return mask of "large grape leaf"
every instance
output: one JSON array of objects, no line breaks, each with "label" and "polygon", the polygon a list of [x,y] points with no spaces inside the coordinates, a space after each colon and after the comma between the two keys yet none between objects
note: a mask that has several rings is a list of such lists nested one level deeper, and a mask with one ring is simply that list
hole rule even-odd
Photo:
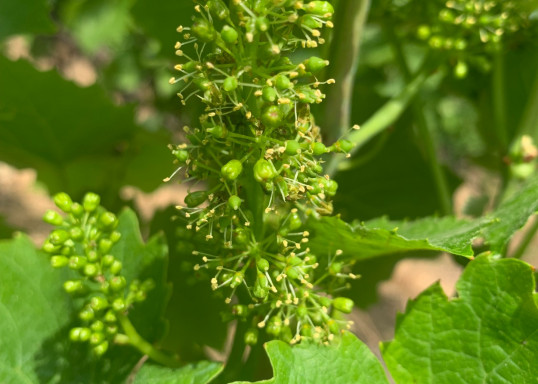
[{"label": "large grape leaf", "polygon": [[538,382],[538,307],[532,296],[536,286],[533,275],[534,268],[524,262],[513,259],[496,259],[492,256],[484,255],[478,257],[468,265],[457,285],[458,298],[449,301],[438,284],[433,285],[415,300],[409,303],[405,314],[398,317],[394,341],[383,344],[383,357],[396,383],[434,383],[439,384],[508,383],[529,384]]},{"label": "large grape leaf", "polygon": [[[384,219],[380,219],[370,222],[353,225],[348,224],[336,217],[325,217],[319,220],[308,223],[313,235],[309,244],[310,248],[320,255],[324,255],[340,249],[350,257],[356,260],[362,260],[384,255],[413,251],[425,250],[442,251],[468,257],[474,254],[471,246],[472,240],[479,236],[481,229],[489,222],[485,221],[474,222],[458,220],[450,217],[444,218],[426,218],[411,222],[394,222]],[[331,233],[331,236],[323,236],[322,233]]]},{"label": "large grape leaf", "polygon": [[203,384],[208,383],[214,379],[222,370],[223,368],[222,364],[211,362],[207,362],[203,361],[196,364],[192,364],[178,369],[173,369],[146,363],[136,375],[134,382],[134,384]]},{"label": "large grape leaf", "polygon": [[[97,86],[81,88],[63,79],[55,71],[39,72],[25,61],[12,62],[0,56],[0,155],[0,160],[8,162],[18,167],[31,167],[37,170],[39,179],[45,182],[52,192],[63,190],[77,197],[90,190],[107,193],[103,195],[107,201],[117,197],[115,193],[126,180],[147,190],[154,188],[161,184],[163,178],[154,172],[159,166],[166,163],[170,152],[166,149],[167,137],[147,134],[134,124],[134,110],[132,106],[116,106],[108,98],[104,91]],[[134,165],[144,164],[144,168],[137,168],[138,178],[134,178],[129,169]],[[163,168],[163,174],[169,170]]]},{"label": "large grape leaf", "polygon": [[[513,234],[523,226],[531,215],[538,211],[538,177],[533,177],[514,196],[500,205],[496,211],[482,218],[471,220],[461,220],[450,217],[433,217],[410,221],[392,221],[382,218],[352,225],[348,224],[336,217],[324,217],[319,220],[310,220],[309,226],[313,233],[310,246],[318,254],[323,255],[341,249],[355,260],[363,260],[383,255],[422,250],[441,251],[468,257],[473,257],[472,241],[480,237],[484,239],[489,249],[495,252],[502,252]],[[331,233],[331,236],[322,236],[326,233]]]},{"label": "large grape leaf", "polygon": [[8,36],[16,34],[41,34],[54,32],[55,28],[50,17],[50,11],[49,2],[45,0],[26,0],[23,2],[19,0],[2,0],[0,3],[0,40]]},{"label": "large grape leaf", "polygon": [[[0,241],[0,330],[0,383],[7,384],[50,382],[68,383],[81,382],[117,383],[124,382],[140,358],[140,353],[131,347],[113,346],[105,356],[98,360],[92,357],[86,344],[70,343],[68,336],[70,328],[79,324],[76,313],[80,303],[67,296],[62,289],[62,283],[71,271],[57,270],[50,267],[47,255],[35,249],[30,240],[24,236],[19,236],[12,240]],[[166,282],[167,249],[162,236],[153,237],[146,245],[142,242],[136,217],[131,211],[125,211],[120,217],[119,231],[123,236],[111,252],[124,263],[124,273],[128,280],[152,277],[155,282],[155,289],[149,293],[146,301],[139,304],[128,314],[139,333],[152,341],[158,340],[166,329],[161,318],[167,300],[169,287]],[[186,377],[203,377],[208,371],[208,364],[200,364],[200,374],[196,365],[182,371]],[[177,376],[182,377],[179,370]]]},{"label": "large grape leaf", "polygon": [[[329,346],[304,343],[293,347],[281,341],[271,341],[265,345],[269,358],[274,369],[274,379],[257,382],[268,384],[324,384],[328,383],[335,384],[379,384],[388,383],[383,369],[380,363],[367,346],[350,333],[345,332],[338,344]],[[247,382],[237,382],[234,384],[247,384]]]}]

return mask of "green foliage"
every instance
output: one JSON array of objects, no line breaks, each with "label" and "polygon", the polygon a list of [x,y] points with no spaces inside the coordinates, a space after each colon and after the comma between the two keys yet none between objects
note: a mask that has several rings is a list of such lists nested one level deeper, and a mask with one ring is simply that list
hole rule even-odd
[{"label": "green foliage", "polygon": [[538,354],[538,308],[533,299],[535,284],[532,267],[518,260],[509,259],[499,260],[491,256],[480,256],[469,264],[457,285],[458,298],[448,301],[439,284],[435,284],[409,303],[405,314],[398,316],[394,341],[383,344],[383,357],[392,376],[397,382],[436,383],[481,383],[488,382],[535,383],[538,376],[538,371],[534,362]]},{"label": "green foliage", "polygon": [[372,383],[379,384],[388,383],[382,366],[366,345],[359,341],[356,337],[349,333],[345,333],[339,343],[328,347],[314,344],[302,344],[292,348],[288,344],[278,341],[269,342],[265,347],[274,369],[274,379],[261,381],[258,383],[277,384],[294,384],[307,383],[315,384],[328,383],[341,384],[354,383],[358,384],[365,383]]},{"label": "green foliage", "polygon": [[[354,305],[364,308],[377,301],[376,284],[389,278],[396,263],[409,258],[431,258],[445,251],[465,265],[456,298],[447,298],[437,283],[418,296],[398,318],[394,340],[381,344],[386,368],[396,383],[536,383],[538,300],[533,267],[508,257],[531,256],[537,224],[527,226],[521,240],[514,235],[538,211],[538,146],[537,0],[484,2],[480,0],[424,1],[360,0],[309,1],[285,0],[106,0],[7,1],[0,2],[0,42],[21,34],[25,36],[0,46],[0,160],[19,168],[35,168],[41,189],[49,192],[60,211],[46,211],[44,221],[55,226],[40,251],[22,234],[0,244],[0,383],[238,383],[388,383],[380,360],[348,330]],[[129,185],[151,193],[163,181],[184,180],[184,206],[170,206],[139,224],[136,212],[127,208],[117,217],[99,204],[117,212],[126,202],[122,189]],[[82,88],[64,78],[85,80],[77,69],[82,62],[98,77],[94,85]],[[14,234],[0,211],[0,238]],[[462,218],[454,205],[473,218]]]},{"label": "green foliage", "polygon": [[17,0],[5,0],[0,5],[0,40],[12,35],[21,34],[45,34],[55,32],[55,26],[50,17],[50,8],[48,2],[44,0],[35,0],[27,1],[22,8]]},{"label": "green foliage", "polygon": [[134,383],[145,384],[200,384],[206,384],[213,380],[222,370],[222,365],[217,363],[209,362],[198,362],[200,363],[188,365],[182,368],[176,369],[172,369],[156,365],[146,364],[136,373]]},{"label": "green foliage", "polygon": [[[23,61],[12,62],[0,56],[0,70],[3,74],[3,86],[0,91],[0,159],[19,167],[31,167],[37,170],[39,179],[47,184],[52,192],[65,190],[80,198],[87,190],[115,192],[126,182],[138,185],[146,190],[155,188],[163,180],[154,174],[155,164],[166,157],[165,138],[159,135],[148,135],[135,125],[132,106],[116,107],[98,85],[83,89],[63,79],[55,71],[39,72]],[[148,177],[140,177],[141,170],[149,172]],[[143,164],[135,170],[128,169]]]}]

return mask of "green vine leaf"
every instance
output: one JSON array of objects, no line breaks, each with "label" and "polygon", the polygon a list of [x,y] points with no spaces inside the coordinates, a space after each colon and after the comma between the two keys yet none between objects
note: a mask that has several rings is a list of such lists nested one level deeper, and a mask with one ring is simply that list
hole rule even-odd
[{"label": "green vine leaf", "polygon": [[55,27],[50,17],[50,9],[49,2],[45,0],[30,0],[22,2],[17,0],[3,0],[0,4],[0,41],[8,36],[18,34],[46,34],[55,32]]},{"label": "green vine leaf", "polygon": [[[0,383],[77,382],[119,383],[125,381],[140,358],[140,353],[128,346],[111,346],[110,351],[100,359],[92,357],[86,345],[70,342],[68,335],[71,327],[79,322],[77,318],[78,302],[67,295],[62,288],[62,282],[70,271],[58,270],[51,267],[47,256],[42,251],[37,251],[31,241],[25,236],[18,236],[14,239],[0,242],[0,334]],[[136,217],[132,211],[126,210],[119,217],[120,223],[117,230],[123,235],[111,252],[124,263],[124,274],[127,280],[153,278],[156,287],[148,293],[148,298],[129,311],[129,316],[141,335],[151,341],[159,341],[167,327],[162,317],[170,289],[166,281],[167,247],[162,236],[154,236],[145,245],[142,240]],[[221,369],[212,363],[200,363],[175,371],[176,380],[188,380],[214,376]]]},{"label": "green vine leaf", "polygon": [[484,229],[484,237],[491,250],[495,252],[503,253],[514,233],[525,225],[529,217],[538,212],[538,177],[536,176],[527,181],[511,198],[502,203],[490,217],[494,219],[494,223],[490,226]]},{"label": "green vine leaf", "polygon": [[394,340],[383,344],[383,357],[395,381],[399,383],[467,383],[537,383],[538,372],[538,307],[532,296],[535,286],[532,266],[514,259],[496,259],[491,256],[484,255],[478,257],[468,265],[457,285],[458,298],[449,301],[437,283],[409,303],[405,314],[399,316]]},{"label": "green vine leaf", "polygon": [[203,361],[195,364],[191,364],[178,369],[172,369],[151,364],[145,364],[137,374],[133,384],[205,384],[210,382],[222,371],[223,367],[221,363],[209,362]]},{"label": "green vine leaf", "polygon": [[33,356],[40,350],[42,342],[63,327],[69,321],[70,311],[68,298],[61,288],[61,272],[50,267],[47,258],[41,253],[36,251],[30,240],[26,236],[20,235],[14,239],[0,242],[0,319],[0,383],[21,383],[26,382],[37,383],[39,380],[34,368]]},{"label": "green vine leaf", "polygon": [[[351,225],[336,217],[324,217],[319,220],[311,220],[309,225],[314,235],[309,246],[321,255],[341,249],[355,260],[363,260],[385,255],[414,251],[441,251],[467,257],[473,257],[472,241],[482,237],[492,252],[502,252],[506,247],[512,235],[524,225],[530,216],[538,210],[538,176],[527,182],[514,196],[499,206],[495,212],[482,218],[474,220],[461,220],[451,217],[432,217],[411,221],[391,221],[385,218],[381,218],[362,223]],[[330,238],[314,234],[332,233]],[[355,252],[360,248],[360,253]]]},{"label": "green vine leaf", "polygon": [[[279,341],[271,341],[265,345],[269,358],[274,369],[274,379],[257,382],[267,384],[300,384],[304,383],[315,384],[352,384],[379,384],[388,383],[383,368],[377,359],[366,346],[352,334],[345,332],[342,337],[341,341],[336,345],[327,346],[314,344],[301,344],[293,347],[286,343]],[[234,384],[247,384],[247,382],[238,382]]]},{"label": "green vine leaf", "polygon": [[[411,222],[393,222],[383,218],[368,222],[355,225],[350,225],[336,217],[324,217],[320,220],[310,222],[310,228],[314,233],[310,245],[313,250],[321,255],[340,249],[356,260],[363,260],[385,255],[411,251],[428,250],[447,252],[468,257],[473,257],[472,241],[480,235],[482,229],[489,223],[485,221],[474,222],[458,220],[450,217],[444,218],[426,218]],[[331,237],[315,236],[316,233],[327,233],[331,233]],[[357,253],[356,249],[360,249],[360,253]]]},{"label": "green vine leaf", "polygon": [[[108,196],[116,196],[115,189],[119,189],[127,179],[133,185],[149,190],[162,184],[162,177],[156,175],[154,170],[168,159],[170,152],[166,149],[167,137],[150,136],[134,124],[134,111],[132,106],[115,106],[102,89],[96,86],[81,88],[63,79],[55,71],[39,72],[25,61],[12,62],[0,56],[0,72],[3,76],[3,85],[0,89],[0,159],[18,167],[31,167],[37,170],[38,178],[47,184],[51,192],[67,191],[76,199],[89,190]],[[140,164],[146,164],[142,169],[138,168],[138,179],[128,169]],[[164,177],[167,171],[163,170]]]}]

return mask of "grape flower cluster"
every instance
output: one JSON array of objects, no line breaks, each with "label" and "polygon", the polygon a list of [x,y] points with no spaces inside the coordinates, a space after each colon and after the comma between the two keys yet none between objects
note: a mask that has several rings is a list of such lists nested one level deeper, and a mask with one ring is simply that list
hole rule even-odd
[{"label": "grape flower cluster", "polygon": [[111,342],[118,342],[127,337],[121,334],[121,323],[119,317],[124,315],[134,303],[145,300],[148,291],[152,289],[154,284],[152,280],[141,282],[136,280],[128,284],[122,273],[122,262],[113,255],[113,246],[119,241],[121,234],[115,230],[119,222],[116,216],[100,206],[100,196],[91,192],[85,195],[81,204],[74,202],[65,192],[54,195],[54,201],[57,207],[67,215],[65,217],[53,210],[46,211],[44,221],[57,227],[49,235],[42,248],[50,257],[50,263],[55,268],[67,267],[73,271],[70,278],[64,282],[63,287],[66,292],[74,296],[83,298],[84,304],[78,315],[81,325],[70,330],[70,340],[77,342],[88,342],[92,347],[93,352],[99,356],[106,352]]},{"label": "grape flower cluster", "polygon": [[518,32],[525,30],[531,25],[531,11],[530,2],[525,0],[510,0],[506,1],[490,0],[435,0],[426,3],[422,1],[405,1],[392,4],[391,13],[403,23],[408,25],[417,38],[428,45],[432,50],[448,55],[451,61],[455,64],[453,69],[455,77],[464,78],[468,72],[468,63],[484,70],[489,70],[489,62],[484,55],[501,51],[509,37],[513,36]]},{"label": "grape flower cluster", "polygon": [[176,28],[181,37],[174,47],[181,62],[174,67],[179,74],[169,80],[179,88],[178,96],[184,105],[192,98],[200,99],[205,106],[197,127],[183,127],[188,141],[171,147],[178,168],[165,182],[181,172],[185,180],[195,183],[177,211],[187,229],[202,235],[211,243],[210,252],[199,250],[192,252],[199,259],[194,270],[209,272],[211,289],[226,292],[226,302],[231,304],[234,316],[252,322],[244,341],[252,344],[257,342],[258,329],[264,329],[269,336],[295,343],[304,338],[326,343],[350,324],[341,315],[351,311],[354,303],[348,298],[332,296],[350,280],[358,277],[350,273],[350,266],[339,250],[330,255],[315,255],[309,248],[309,233],[305,226],[306,218],[332,214],[331,198],[337,191],[338,184],[323,173],[322,156],[330,152],[349,153],[354,145],[346,140],[339,140],[330,146],[324,145],[310,107],[323,101],[322,85],[335,83],[332,79],[322,80],[318,78],[330,62],[316,56],[298,59],[297,52],[324,45],[323,29],[332,27],[333,6],[327,1],[273,0],[232,0],[227,4],[221,0],[196,1],[193,25]]}]

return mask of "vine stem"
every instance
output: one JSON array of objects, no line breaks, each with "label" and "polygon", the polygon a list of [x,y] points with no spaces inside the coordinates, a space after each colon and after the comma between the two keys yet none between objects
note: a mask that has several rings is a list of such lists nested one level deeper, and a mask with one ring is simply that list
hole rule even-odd
[{"label": "vine stem", "polygon": [[506,108],[506,91],[504,73],[505,69],[503,52],[497,52],[494,57],[493,74],[492,78],[493,88],[493,103],[496,123],[494,125],[496,132],[497,140],[500,148],[503,152],[507,150],[508,141],[506,125],[507,125]]},{"label": "vine stem", "polygon": [[179,367],[180,363],[178,359],[167,354],[157,349],[142,337],[138,333],[128,317],[124,315],[119,315],[118,319],[128,339],[129,344],[139,350],[139,351],[153,360],[163,365],[170,367]]},{"label": "vine stem", "polygon": [[336,82],[334,86],[328,88],[325,106],[321,115],[321,125],[324,129],[327,141],[332,143],[345,134],[350,126],[353,87],[356,73],[362,35],[368,12],[370,0],[340,0],[335,15],[335,28],[329,56],[331,72]]},{"label": "vine stem", "polygon": [[[424,69],[417,74],[412,81],[408,83],[404,89],[396,96],[388,101],[379,109],[362,125],[360,129],[350,133],[346,138],[356,145],[350,153],[353,154],[360,148],[374,137],[395,123],[411,102],[424,83],[429,77],[430,71]],[[349,160],[343,155],[337,154],[333,155],[326,168],[326,172],[331,176],[341,169],[347,167],[343,164]]]}]

